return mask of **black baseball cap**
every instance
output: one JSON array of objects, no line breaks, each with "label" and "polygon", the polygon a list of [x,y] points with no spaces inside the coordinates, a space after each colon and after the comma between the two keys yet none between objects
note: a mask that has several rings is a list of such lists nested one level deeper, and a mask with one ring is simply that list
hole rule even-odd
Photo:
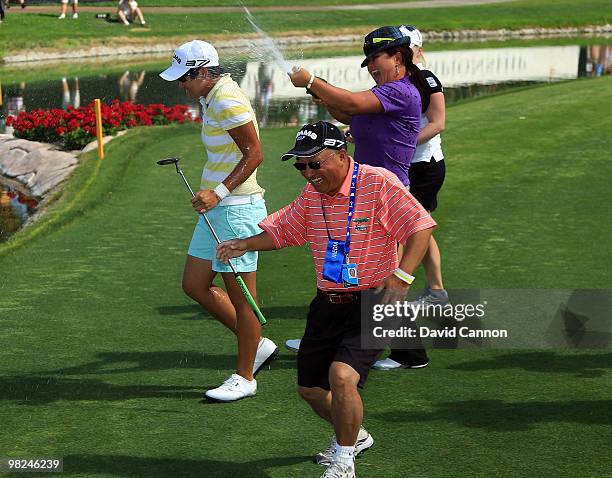
[{"label": "black baseball cap", "polygon": [[402,25],[403,26],[387,26],[381,27],[369,33],[364,39],[363,50],[366,57],[361,64],[362,68],[367,66],[370,57],[382,51],[401,45],[411,45],[411,41],[410,28],[415,29],[414,27]]},{"label": "black baseball cap", "polygon": [[295,146],[281,157],[283,162],[294,157],[300,158],[312,156],[326,149],[336,149],[334,150],[346,149],[347,144],[345,135],[334,125],[328,122],[321,121],[304,125],[299,131],[296,136]]}]

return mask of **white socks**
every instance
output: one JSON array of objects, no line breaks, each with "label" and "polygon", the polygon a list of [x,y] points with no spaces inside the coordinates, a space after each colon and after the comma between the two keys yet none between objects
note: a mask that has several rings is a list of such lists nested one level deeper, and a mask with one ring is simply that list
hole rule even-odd
[{"label": "white socks", "polygon": [[343,463],[352,467],[354,466],[355,450],[355,446],[341,446],[336,442],[334,455],[334,459],[339,462]]}]

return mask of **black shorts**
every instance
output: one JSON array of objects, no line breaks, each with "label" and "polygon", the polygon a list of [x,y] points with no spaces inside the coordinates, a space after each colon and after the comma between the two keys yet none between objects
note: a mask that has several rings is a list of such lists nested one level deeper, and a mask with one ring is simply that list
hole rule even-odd
[{"label": "black shorts", "polygon": [[445,176],[445,166],[444,159],[436,162],[432,157],[429,162],[421,161],[411,164],[409,170],[410,192],[421,204],[427,211],[432,212],[437,208],[437,195],[442,186]]},{"label": "black shorts", "polygon": [[346,363],[359,373],[360,377],[358,387],[363,388],[370,369],[383,350],[365,350],[361,348],[361,316],[361,299],[345,304],[332,304],[317,295],[310,304],[305,332],[300,344],[297,361],[298,365],[298,385],[305,387],[319,387],[330,391],[329,370],[332,362],[336,361]]}]

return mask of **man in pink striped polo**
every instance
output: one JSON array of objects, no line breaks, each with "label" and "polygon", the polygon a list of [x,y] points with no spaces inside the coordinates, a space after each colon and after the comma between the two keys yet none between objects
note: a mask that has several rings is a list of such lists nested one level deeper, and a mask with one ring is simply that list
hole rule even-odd
[{"label": "man in pink striped polo", "polygon": [[[428,246],[431,233],[436,224],[429,214],[394,175],[385,169],[358,164],[347,154],[345,137],[334,125],[325,122],[304,125],[297,134],[294,147],[282,157],[283,161],[295,157],[295,166],[308,183],[294,202],[265,218],[259,225],[265,231],[255,236],[223,242],[217,249],[218,259],[226,261],[250,251],[262,251],[309,244],[314,258],[318,292],[310,305],[305,332],[298,353],[298,392],[317,414],[333,425],[335,435],[329,448],[314,457],[318,464],[329,465],[322,477],[351,478],[355,476],[354,456],[373,445],[373,437],[362,427],[363,405],[358,390],[364,386],[369,370],[382,351],[361,349],[361,290],[376,289],[387,304],[404,300],[413,278],[411,274],[420,262]],[[405,244],[404,254],[398,268],[397,242]]]}]

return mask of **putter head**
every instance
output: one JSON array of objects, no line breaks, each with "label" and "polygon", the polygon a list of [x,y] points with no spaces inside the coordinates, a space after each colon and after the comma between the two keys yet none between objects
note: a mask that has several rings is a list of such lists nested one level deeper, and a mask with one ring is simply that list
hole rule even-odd
[{"label": "putter head", "polygon": [[156,161],[158,165],[167,165],[174,164],[176,168],[177,172],[179,171],[178,164],[181,158],[179,157],[172,157]]}]

